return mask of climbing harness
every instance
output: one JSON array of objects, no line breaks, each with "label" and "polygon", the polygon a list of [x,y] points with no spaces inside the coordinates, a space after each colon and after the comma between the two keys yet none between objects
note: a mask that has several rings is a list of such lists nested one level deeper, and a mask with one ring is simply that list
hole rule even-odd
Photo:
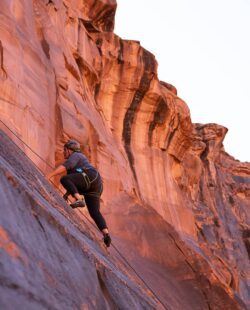
[{"label": "climbing harness", "polygon": [[91,187],[92,184],[97,180],[100,175],[98,171],[96,171],[96,174],[92,181],[86,172],[88,170],[93,169],[91,168],[76,168],[75,171],[82,174],[84,179],[87,186],[86,187],[87,192],[84,193],[84,195],[98,197],[98,199],[101,195],[103,190],[103,186],[101,181],[100,188],[100,190],[98,191],[94,191],[90,192],[88,191]]}]

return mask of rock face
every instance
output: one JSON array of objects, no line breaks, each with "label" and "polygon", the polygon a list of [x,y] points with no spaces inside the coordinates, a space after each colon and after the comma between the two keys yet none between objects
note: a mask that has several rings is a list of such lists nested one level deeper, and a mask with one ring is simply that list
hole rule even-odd
[{"label": "rock face", "polygon": [[[2,214],[0,232],[1,258],[1,307],[8,310],[22,304],[22,309],[104,309],[138,309],[142,308],[193,309],[245,309],[249,308],[250,248],[250,164],[237,161],[224,151],[223,142],[227,129],[216,124],[192,124],[187,106],[178,96],[174,86],[157,79],[157,63],[153,55],[136,41],[123,40],[113,33],[116,1],[108,0],[97,1],[35,0],[14,1],[2,0],[0,26],[0,118],[23,142],[19,140],[1,123],[1,128],[9,135],[9,139],[2,132],[0,158]],[[102,208],[110,228],[114,243],[160,299],[161,304],[138,279],[128,266],[123,264],[113,248],[110,256],[99,246],[93,231],[80,212],[70,210],[32,164],[9,140],[13,140],[36,165],[45,173],[62,161],[62,145],[69,138],[79,139],[83,151],[100,171],[104,181]],[[40,155],[35,155],[30,148]]]},{"label": "rock face", "polygon": [[1,263],[0,274],[1,279],[0,296],[0,303],[1,309],[112,309],[163,308],[156,301],[139,286],[114,257],[109,257],[98,243],[95,236],[91,231],[91,227],[83,222],[83,214],[71,210],[57,193],[53,191],[41,174],[20,151],[1,131],[0,136],[2,145],[0,153],[1,205],[1,210],[4,215],[1,219],[0,228]]}]

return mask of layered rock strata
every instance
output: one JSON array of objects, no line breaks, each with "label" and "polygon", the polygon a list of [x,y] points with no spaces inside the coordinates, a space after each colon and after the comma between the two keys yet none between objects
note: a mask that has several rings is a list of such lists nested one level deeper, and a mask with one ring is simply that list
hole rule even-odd
[{"label": "layered rock strata", "polygon": [[[153,55],[142,47],[138,41],[123,40],[113,33],[116,1],[85,1],[39,0],[11,1],[3,0],[1,4],[0,35],[0,119],[27,144],[22,143],[1,124],[2,128],[45,173],[62,161],[62,145],[70,137],[80,141],[83,151],[100,171],[104,181],[102,207],[117,245],[156,291],[169,309],[246,309],[249,304],[249,285],[250,227],[249,223],[250,191],[250,164],[237,161],[224,151],[223,142],[227,129],[215,124],[192,124],[188,107],[178,96],[174,86],[157,79],[157,63]],[[3,224],[2,243],[15,243],[18,233],[7,220]],[[15,280],[8,288],[3,286],[3,296],[8,302],[15,291]],[[6,174],[14,164],[15,159],[7,166],[5,153],[2,169]],[[31,260],[31,251],[20,245],[20,250],[14,250],[16,257],[21,250]],[[17,223],[16,209],[10,209],[9,220]],[[26,146],[28,145],[48,162],[48,166]],[[15,185],[2,178],[6,189]],[[145,307],[159,307],[150,299]],[[86,262],[85,254],[72,259]],[[44,203],[55,206],[47,195]],[[6,242],[11,231],[15,232],[11,240]],[[53,237],[47,240],[48,246],[55,241]],[[7,248],[3,246],[4,255],[9,255]],[[37,290],[41,284],[39,279],[36,284]],[[46,224],[45,231],[53,229]],[[28,192],[36,185],[33,181]],[[74,212],[70,212],[69,218],[74,217]],[[80,226],[82,219],[75,220]],[[9,281],[4,270],[2,275]],[[32,176],[36,171],[30,168]],[[63,230],[69,224],[63,223]],[[101,309],[102,303],[95,306]],[[68,235],[63,233],[62,240]],[[56,303],[56,297],[50,304]],[[20,203],[21,211],[24,203]]]}]

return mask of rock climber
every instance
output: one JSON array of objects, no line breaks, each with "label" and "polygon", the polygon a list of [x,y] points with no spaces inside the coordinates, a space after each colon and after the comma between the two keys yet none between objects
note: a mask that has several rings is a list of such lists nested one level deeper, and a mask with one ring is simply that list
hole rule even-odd
[{"label": "rock climber", "polygon": [[[80,145],[77,141],[70,139],[64,146],[64,157],[66,160],[63,164],[58,166],[55,170],[48,174],[47,177],[50,181],[51,177],[64,173],[68,174],[61,177],[60,182],[66,190],[66,192],[63,197],[67,201],[70,194],[75,200],[75,201],[69,205],[73,208],[85,207],[84,201],[85,200],[89,213],[104,236],[103,240],[107,247],[109,247],[111,243],[111,239],[109,233],[105,220],[100,211],[100,198],[103,188],[102,180],[99,173],[90,163],[84,154],[80,151]],[[85,198],[83,199],[82,194]]]}]

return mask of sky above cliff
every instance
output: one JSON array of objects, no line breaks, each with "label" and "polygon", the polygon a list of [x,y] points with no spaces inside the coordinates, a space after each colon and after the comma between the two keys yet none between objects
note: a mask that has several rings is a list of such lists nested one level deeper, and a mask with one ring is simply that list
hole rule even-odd
[{"label": "sky above cliff", "polygon": [[140,41],[142,46],[154,54],[158,63],[158,73],[159,79],[172,84],[177,88],[178,94],[188,105],[193,123],[216,123],[227,127],[229,131],[224,141],[225,150],[237,159],[250,162],[250,145],[249,141],[250,127],[250,44],[249,36],[250,24],[250,0],[154,0],[117,0],[117,9],[115,23],[115,33],[124,39],[131,39]]}]

